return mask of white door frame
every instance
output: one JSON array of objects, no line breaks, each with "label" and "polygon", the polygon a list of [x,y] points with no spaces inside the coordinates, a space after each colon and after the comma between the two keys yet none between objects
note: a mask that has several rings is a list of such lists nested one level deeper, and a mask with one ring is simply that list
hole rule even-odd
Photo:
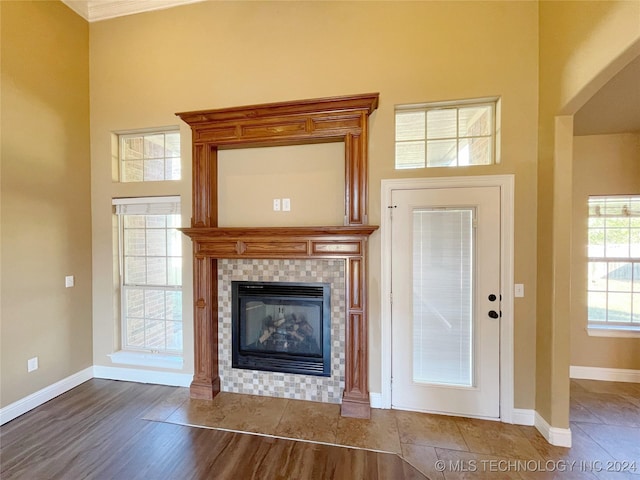
[{"label": "white door frame", "polygon": [[392,205],[391,197],[394,190],[447,188],[500,187],[501,211],[501,258],[500,279],[502,299],[501,305],[502,315],[500,327],[500,421],[513,424],[514,402],[514,358],[513,329],[514,321],[513,315],[514,257],[514,175],[489,175],[483,176],[439,177],[425,178],[385,179],[381,180],[381,272],[382,276],[381,293],[381,331],[382,347],[381,352],[382,372],[382,408],[391,408],[391,358],[392,350],[391,333],[391,222],[387,207]]}]

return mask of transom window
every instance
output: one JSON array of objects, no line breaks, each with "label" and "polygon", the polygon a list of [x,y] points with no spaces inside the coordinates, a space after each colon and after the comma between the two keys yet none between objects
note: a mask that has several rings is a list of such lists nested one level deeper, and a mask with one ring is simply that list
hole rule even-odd
[{"label": "transom window", "polygon": [[396,107],[395,118],[395,169],[408,169],[430,167],[456,167],[472,165],[487,165],[496,163],[497,99],[480,100],[451,103],[442,103]]},{"label": "transom window", "polygon": [[180,145],[180,135],[178,130],[172,131],[118,135],[119,144],[120,182],[141,182],[171,180],[179,180],[181,176]]},{"label": "transom window", "polygon": [[589,326],[619,328],[640,328],[640,195],[636,196],[591,196],[588,201],[589,216],[588,227],[588,317]]},{"label": "transom window", "polygon": [[179,197],[148,197],[142,198],[114,199],[119,228],[120,275],[122,318],[122,349],[163,353],[181,354],[183,349],[182,298],[182,235],[177,229],[181,222]]}]

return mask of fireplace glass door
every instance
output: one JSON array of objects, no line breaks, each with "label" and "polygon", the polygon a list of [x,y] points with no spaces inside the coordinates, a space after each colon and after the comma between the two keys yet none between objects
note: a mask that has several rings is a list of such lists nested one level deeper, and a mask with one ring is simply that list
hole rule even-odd
[{"label": "fireplace glass door", "polygon": [[269,282],[232,282],[232,331],[233,335],[232,366],[238,368],[330,376],[330,289],[328,284]]}]

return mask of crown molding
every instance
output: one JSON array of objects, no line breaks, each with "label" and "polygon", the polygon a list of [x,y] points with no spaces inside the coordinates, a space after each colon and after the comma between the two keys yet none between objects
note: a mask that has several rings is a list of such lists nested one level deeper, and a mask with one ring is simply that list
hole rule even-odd
[{"label": "crown molding", "polygon": [[66,5],[88,21],[93,22],[129,15],[151,11],[165,9],[188,4],[201,2],[205,0],[62,0]]},{"label": "crown molding", "polygon": [[88,1],[84,0],[62,0],[63,3],[83,18],[88,21],[89,19],[89,10]]}]

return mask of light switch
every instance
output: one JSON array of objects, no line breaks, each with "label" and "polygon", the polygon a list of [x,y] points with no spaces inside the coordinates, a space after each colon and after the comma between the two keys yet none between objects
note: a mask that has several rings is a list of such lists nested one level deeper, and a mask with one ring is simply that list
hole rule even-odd
[{"label": "light switch", "polygon": [[522,284],[515,284],[514,293],[515,297],[524,297],[524,285]]},{"label": "light switch", "polygon": [[74,287],[74,276],[72,275],[65,277],[65,287],[67,288]]}]

